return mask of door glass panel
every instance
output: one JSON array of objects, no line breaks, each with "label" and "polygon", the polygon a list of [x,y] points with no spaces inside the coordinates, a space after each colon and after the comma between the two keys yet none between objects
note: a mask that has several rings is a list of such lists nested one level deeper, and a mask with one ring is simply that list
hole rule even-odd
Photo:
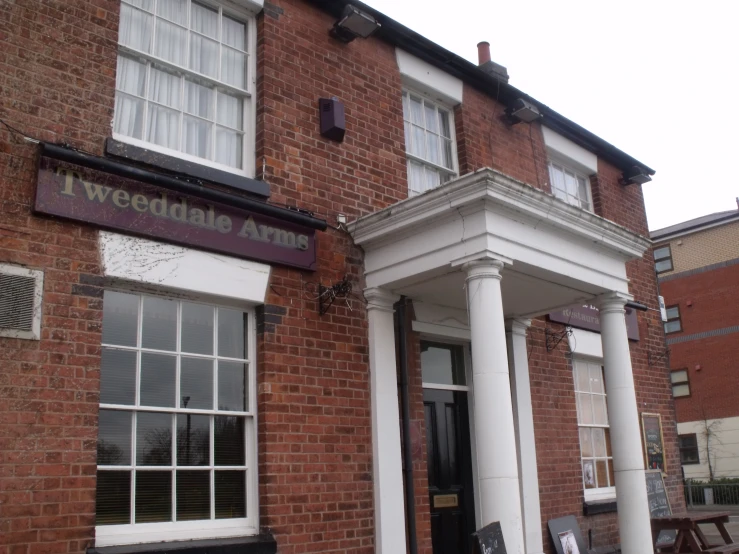
[{"label": "door glass panel", "polygon": [[458,345],[452,345],[422,341],[421,344],[421,355],[422,377],[424,383],[447,385],[465,385],[464,358],[463,347]]}]

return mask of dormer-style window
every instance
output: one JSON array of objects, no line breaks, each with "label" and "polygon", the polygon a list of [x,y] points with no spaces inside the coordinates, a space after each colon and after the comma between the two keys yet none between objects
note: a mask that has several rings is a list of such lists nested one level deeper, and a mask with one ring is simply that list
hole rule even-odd
[{"label": "dormer-style window", "polygon": [[413,196],[434,188],[458,176],[453,115],[451,110],[440,104],[432,101],[419,94],[403,91],[403,108],[409,189],[409,195]]},{"label": "dormer-style window", "polygon": [[592,212],[592,204],[589,178],[581,172],[562,163],[551,161],[549,163],[549,170],[552,194],[570,204]]}]

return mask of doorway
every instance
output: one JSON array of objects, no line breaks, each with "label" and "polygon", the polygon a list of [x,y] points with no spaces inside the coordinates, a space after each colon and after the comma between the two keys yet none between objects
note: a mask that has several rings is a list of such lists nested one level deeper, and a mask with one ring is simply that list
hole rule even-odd
[{"label": "doorway", "polygon": [[423,381],[423,393],[427,447],[428,488],[430,505],[433,554],[465,554],[471,551],[470,536],[475,530],[474,501],[468,403],[468,389],[466,381],[465,347],[461,345],[421,341],[421,361]]}]

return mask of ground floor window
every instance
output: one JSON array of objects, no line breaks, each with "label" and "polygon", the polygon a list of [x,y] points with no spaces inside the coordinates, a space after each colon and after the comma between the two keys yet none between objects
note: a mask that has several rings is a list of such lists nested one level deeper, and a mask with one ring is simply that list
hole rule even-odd
[{"label": "ground floor window", "polygon": [[615,484],[603,370],[602,365],[598,362],[577,359],[573,361],[581,456],[583,482],[586,500],[615,496]]},{"label": "ground floor window", "polygon": [[172,298],[106,290],[104,302],[99,425],[96,520],[98,537],[153,528],[162,531],[159,540],[181,536],[208,536],[208,529],[222,529],[234,524],[244,535],[254,519],[249,506],[255,506],[256,445],[252,394],[255,380],[253,362],[253,317],[250,311]]},{"label": "ground floor window", "polygon": [[681,463],[682,465],[696,464],[700,464],[697,436],[694,432],[693,434],[678,435]]}]

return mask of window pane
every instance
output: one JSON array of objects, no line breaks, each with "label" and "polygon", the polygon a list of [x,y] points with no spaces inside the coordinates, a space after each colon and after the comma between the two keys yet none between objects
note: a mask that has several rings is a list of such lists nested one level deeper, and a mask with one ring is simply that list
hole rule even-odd
[{"label": "window pane", "polygon": [[130,465],[131,461],[132,413],[123,411],[99,410],[99,420],[97,454],[97,465]]},{"label": "window pane", "polygon": [[138,465],[172,465],[172,415],[164,413],[139,412],[137,415],[136,438],[137,436],[136,461]]},{"label": "window pane", "polygon": [[574,175],[569,172],[565,172],[565,188],[568,195],[576,197],[577,195],[577,183]]},{"label": "window pane", "polygon": [[434,106],[427,103],[424,104],[425,120],[425,125],[427,130],[439,134],[439,122],[437,116],[436,110]]},{"label": "window pane", "polygon": [[690,435],[679,435],[679,442],[681,448],[692,447],[697,447],[697,435],[692,434]]},{"label": "window pane", "polygon": [[187,24],[187,0],[158,0],[156,12],[158,15],[183,26]]},{"label": "window pane", "polygon": [[677,332],[681,330],[681,327],[680,320],[675,320],[673,321],[669,321],[664,324],[664,328],[666,333]]},{"label": "window pane", "polygon": [[615,477],[614,473],[613,460],[609,459],[607,461],[609,482],[609,486],[615,486]]},{"label": "window pane", "polygon": [[582,362],[574,362],[575,377],[575,381],[576,391],[585,392],[589,392],[590,390],[589,376],[588,365]]},{"label": "window pane", "polygon": [[207,159],[211,158],[212,130],[213,124],[196,118],[185,116],[184,121],[183,151],[187,153],[202,158]]},{"label": "window pane", "polygon": [[[162,19],[156,19],[156,38],[155,55],[165,60],[181,66],[185,66],[186,57],[187,31],[181,27]],[[192,35],[193,40],[196,35]]]},{"label": "window pane", "polygon": [[677,383],[684,382],[688,380],[687,370],[680,370],[678,371],[674,371],[670,373],[670,378],[672,383]]},{"label": "window pane", "polygon": [[585,179],[581,177],[578,177],[578,195],[580,200],[586,203],[588,198],[587,188],[587,184]]},{"label": "window pane", "polygon": [[209,355],[213,355],[214,307],[200,304],[194,304],[182,302],[182,311],[181,346],[181,351]]},{"label": "window pane", "polygon": [[670,251],[669,246],[665,246],[665,247],[656,248],[654,251],[654,258],[657,260],[670,257]]},{"label": "window pane", "polygon": [[184,466],[198,466],[209,465],[210,461],[210,416],[203,415],[183,414],[177,414],[177,465]]},{"label": "window pane", "polygon": [[95,525],[126,524],[130,523],[131,485],[131,471],[98,471],[96,487],[96,508]]},{"label": "window pane", "polygon": [[423,108],[421,99],[411,95],[410,98],[410,119],[412,123],[422,126],[423,124]]},{"label": "window pane", "polygon": [[157,522],[172,521],[172,502],[171,493],[172,485],[171,480],[172,476],[171,472],[153,471],[136,471],[135,510],[136,514],[135,523]]},{"label": "window pane", "polygon": [[242,23],[225,16],[223,16],[223,31],[222,40],[224,44],[228,45],[241,50],[246,50],[246,32],[245,25]]},{"label": "window pane", "polygon": [[243,130],[243,100],[237,97],[219,92],[217,100],[218,105],[217,122],[220,124],[236,129]]},{"label": "window pane", "polygon": [[594,364],[589,364],[588,366],[590,378],[590,388],[591,392],[596,393],[604,393],[603,381],[602,374],[602,367]]},{"label": "window pane", "polygon": [[592,397],[594,424],[607,425],[608,423],[606,404],[606,400],[604,396],[598,395],[593,395]]},{"label": "window pane", "polygon": [[442,153],[443,157],[442,161],[442,165],[447,168],[452,169],[454,168],[453,162],[452,145],[451,140],[442,139]]},{"label": "window pane", "polygon": [[409,173],[408,177],[410,190],[416,193],[422,193],[425,189],[425,180],[423,166],[415,162],[409,162]]},{"label": "window pane", "polygon": [[210,120],[214,120],[213,111],[213,103],[214,91],[193,81],[185,80],[185,108],[187,112]]},{"label": "window pane", "polygon": [[583,457],[589,457],[593,456],[592,432],[590,428],[581,427],[579,430],[581,453]]},{"label": "window pane", "polygon": [[426,183],[425,182],[426,190],[430,190],[437,187],[441,184],[441,180],[440,175],[438,171],[427,166],[424,169],[425,173],[425,177]]},{"label": "window pane", "polygon": [[606,427],[604,430],[606,445],[606,453],[608,457],[612,457],[611,441],[610,436],[610,430]]},{"label": "window pane", "polygon": [[246,348],[245,333],[247,332],[246,325],[246,314],[240,311],[223,308],[219,308],[218,313],[218,356],[245,359],[246,359]]},{"label": "window pane", "polygon": [[153,23],[154,17],[147,13],[122,3],[121,8],[119,30],[119,43],[145,53],[151,53],[151,43]]},{"label": "window pane", "polygon": [[672,263],[671,259],[667,258],[669,259],[659,261],[655,264],[655,268],[657,272],[667,271],[672,270]]},{"label": "window pane", "polygon": [[136,372],[136,351],[126,351],[103,348],[101,357],[100,390],[100,402],[106,404],[116,404],[135,405]]},{"label": "window pane", "polygon": [[190,50],[189,67],[193,70],[208,76],[217,78],[218,74],[218,51],[219,47],[217,42],[199,35],[191,34],[190,39]]},{"label": "window pane", "polygon": [[421,347],[421,355],[422,377],[423,382],[427,383],[451,385],[465,385],[463,354],[460,347],[432,343],[422,342]]},{"label": "window pane", "polygon": [[411,152],[411,141],[412,125],[408,122],[404,120],[404,130],[405,144],[406,152]]},{"label": "window pane", "polygon": [[192,19],[191,28],[199,33],[203,34],[214,39],[218,39],[218,11],[202,5],[192,2]]},{"label": "window pane", "polygon": [[599,457],[606,457],[606,449],[604,429],[600,428],[593,428],[592,430],[593,448],[594,456]]},{"label": "window pane", "polygon": [[160,107],[150,103],[148,111],[149,124],[148,124],[147,141],[172,149],[178,149],[179,145],[179,129],[180,113],[166,108]]},{"label": "window pane", "polygon": [[404,120],[409,121],[410,119],[410,102],[409,97],[407,93],[404,93],[402,97],[403,114]]},{"label": "window pane", "polygon": [[590,398],[590,394],[581,393],[577,393],[578,411],[579,419],[579,423],[584,424],[590,424],[594,423],[593,418]]},{"label": "window pane", "polygon": [[181,357],[181,362],[180,407],[192,409],[213,409],[213,360],[209,359]]},{"label": "window pane", "polygon": [[115,112],[114,131],[123,135],[139,139],[143,139],[143,124],[145,104],[144,100],[128,96],[122,93],[118,92],[115,97]]},{"label": "window pane", "polygon": [[690,389],[688,384],[683,384],[681,385],[673,385],[672,390],[673,388],[673,396],[675,397],[690,396]]},{"label": "window pane", "polygon": [[143,352],[141,356],[140,395],[140,406],[175,407],[176,357],[172,356]]},{"label": "window pane", "polygon": [[607,462],[604,460],[595,460],[596,468],[596,476],[597,486],[600,488],[609,486],[608,473]]},{"label": "window pane", "polygon": [[215,515],[217,519],[232,518],[242,518],[246,517],[246,507],[245,498],[246,492],[244,471],[215,471]]},{"label": "window pane", "polygon": [[679,308],[677,307],[671,307],[666,309],[667,317],[669,319],[674,319],[679,317]]},{"label": "window pane", "polygon": [[179,76],[152,67],[151,72],[148,98],[160,104],[176,109],[181,109],[181,81]]},{"label": "window pane", "polygon": [[176,490],[177,516],[178,521],[210,519],[210,471],[176,471],[176,480],[177,486]]},{"label": "window pane", "polygon": [[438,110],[439,114],[440,124],[440,129],[442,136],[451,139],[451,134],[449,117],[449,113],[443,110]]},{"label": "window pane", "polygon": [[242,89],[246,88],[245,78],[246,58],[245,54],[236,50],[224,46],[222,47],[221,68],[221,81]]},{"label": "window pane", "polygon": [[248,411],[248,394],[246,377],[248,369],[246,364],[221,360],[218,363],[218,402],[217,409],[225,411]]},{"label": "window pane", "polygon": [[421,127],[414,125],[412,127],[412,140],[410,153],[419,157],[425,158],[425,133]]},{"label": "window pane", "polygon": [[146,89],[146,65],[136,60],[123,56],[119,55],[117,61],[116,84],[116,89],[127,93],[141,97],[145,97]]},{"label": "window pane", "polygon": [[177,311],[177,305],[175,301],[154,297],[145,296],[143,303],[143,314],[142,347],[147,348],[170,351],[176,351]]},{"label": "window pane", "polygon": [[137,295],[121,293],[112,291],[104,291],[102,343],[136,347],[137,341],[138,309],[139,299]]},{"label": "window pane", "polygon": [[231,417],[215,416],[215,438],[214,443],[215,465],[222,466],[245,466],[245,420],[241,417]]},{"label": "window pane", "polygon": [[595,472],[594,465],[594,461],[591,459],[582,461],[583,467],[583,480],[585,488],[588,489],[596,488]]},{"label": "window pane", "polygon": [[153,11],[154,0],[124,0],[124,2],[151,12]]},{"label": "window pane", "polygon": [[240,133],[234,132],[218,127],[216,131],[216,138],[215,161],[233,167],[240,168],[242,165],[242,154],[243,150],[242,141],[242,137]]}]

